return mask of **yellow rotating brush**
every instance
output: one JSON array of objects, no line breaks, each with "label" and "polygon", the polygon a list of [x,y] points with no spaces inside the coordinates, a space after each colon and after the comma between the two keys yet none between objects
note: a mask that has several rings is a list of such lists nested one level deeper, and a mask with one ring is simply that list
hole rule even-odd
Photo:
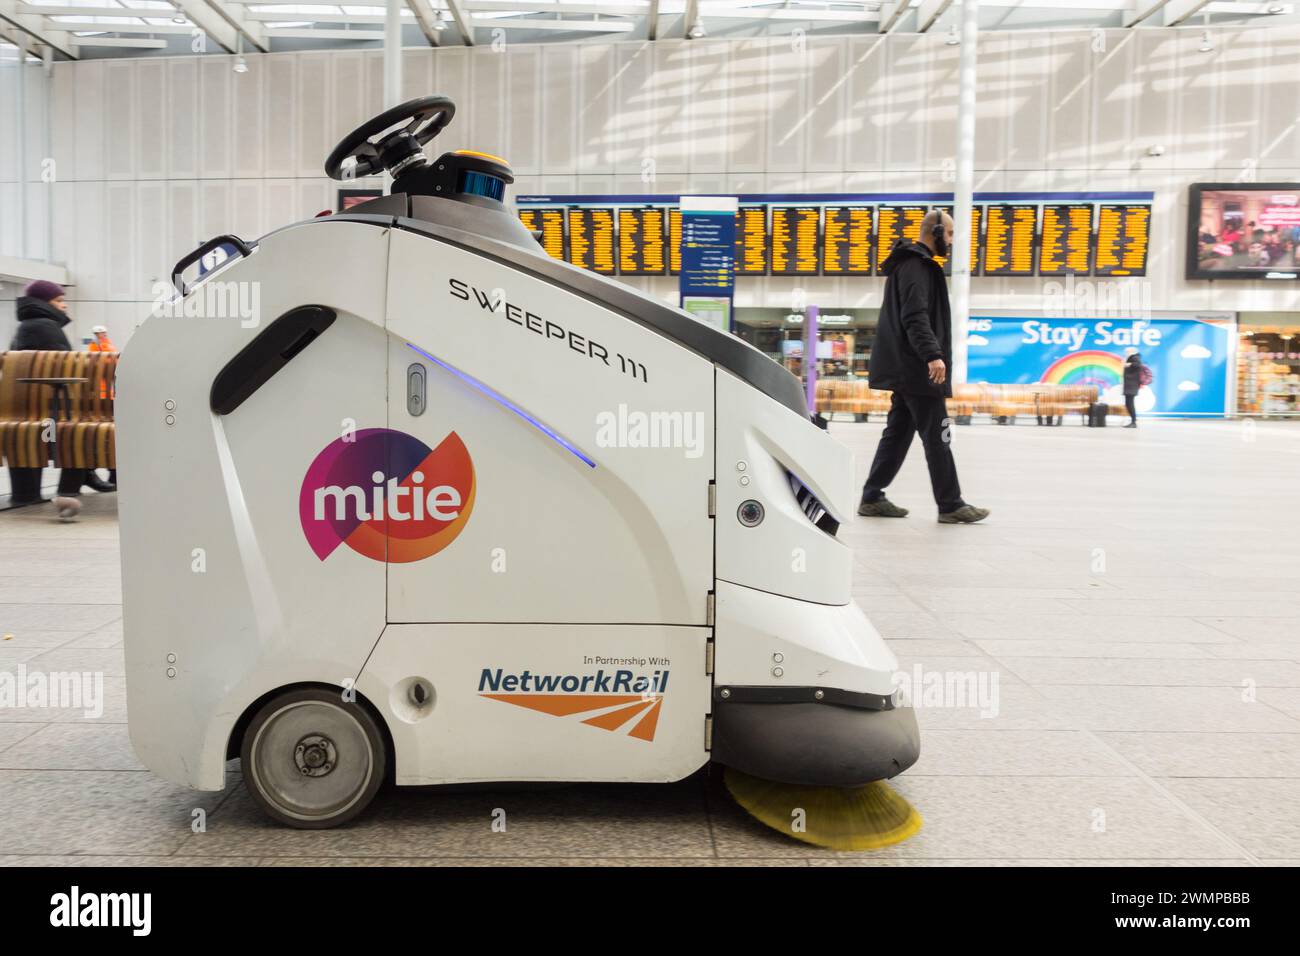
[{"label": "yellow rotating brush", "polygon": [[854,788],[821,787],[779,783],[753,777],[727,767],[724,776],[726,787],[739,805],[765,825],[803,842],[835,850],[871,850],[896,844],[916,834],[922,826],[922,818],[916,810],[882,780]]}]

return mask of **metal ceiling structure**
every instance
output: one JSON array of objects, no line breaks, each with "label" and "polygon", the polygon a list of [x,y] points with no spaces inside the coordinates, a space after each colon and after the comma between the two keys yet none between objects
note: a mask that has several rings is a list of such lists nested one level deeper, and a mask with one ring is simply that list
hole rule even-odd
[{"label": "metal ceiling structure", "polygon": [[[446,46],[517,42],[604,42],[634,40],[734,38],[802,32],[808,35],[942,32],[953,44],[959,43],[960,0],[403,0],[403,45]],[[34,57],[52,59],[133,56],[272,52],[309,49],[365,49],[382,47],[385,9],[380,0],[341,5],[281,0],[0,0],[0,55],[16,56],[19,43]],[[1148,29],[1266,26],[1300,21],[1300,0],[1249,0],[979,0],[979,30]]]}]

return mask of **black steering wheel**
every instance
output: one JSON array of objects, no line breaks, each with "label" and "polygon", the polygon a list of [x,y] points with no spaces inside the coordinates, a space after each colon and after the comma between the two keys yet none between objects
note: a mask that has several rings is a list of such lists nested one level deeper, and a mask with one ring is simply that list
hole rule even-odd
[{"label": "black steering wheel", "polygon": [[[348,134],[328,156],[324,169],[329,178],[340,180],[371,175],[385,169],[394,174],[423,155],[422,148],[445,128],[455,114],[455,104],[449,97],[432,95],[407,101],[376,116]],[[345,172],[343,163],[350,158],[355,158],[356,164]],[[401,129],[389,132],[398,123],[407,123]]]}]

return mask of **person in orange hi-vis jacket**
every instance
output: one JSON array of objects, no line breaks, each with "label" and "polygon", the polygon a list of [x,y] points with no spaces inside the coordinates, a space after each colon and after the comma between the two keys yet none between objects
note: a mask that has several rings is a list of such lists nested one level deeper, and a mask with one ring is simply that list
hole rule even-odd
[{"label": "person in orange hi-vis jacket", "polygon": [[[117,347],[111,342],[106,326],[98,325],[92,328],[92,339],[87,346],[89,352],[118,352]],[[116,490],[116,470],[112,468],[109,472],[109,478],[107,482],[103,481],[94,470],[90,470],[87,485],[96,491],[105,492]],[[109,395],[109,386],[107,381],[101,379],[99,386],[101,399],[107,399]]]}]

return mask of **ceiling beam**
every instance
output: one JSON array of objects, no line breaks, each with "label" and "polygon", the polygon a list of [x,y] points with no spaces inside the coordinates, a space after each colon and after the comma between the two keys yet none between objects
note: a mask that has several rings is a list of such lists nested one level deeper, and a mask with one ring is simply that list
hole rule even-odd
[{"label": "ceiling beam", "polygon": [[918,10],[918,21],[917,32],[925,34],[934,24],[951,6],[953,0],[922,0]]},{"label": "ceiling beam", "polygon": [[575,32],[619,33],[632,31],[635,27],[634,22],[627,20],[564,20],[521,18],[504,18],[473,15],[472,20],[475,24],[508,29],[528,29]]},{"label": "ceiling beam", "polygon": [[1165,6],[1165,26],[1177,26],[1198,12],[1210,2],[1210,0],[1173,0]]},{"label": "ceiling beam", "polygon": [[473,27],[464,8],[459,0],[444,0],[461,35],[465,46],[474,46]]},{"label": "ceiling beam", "polygon": [[72,38],[64,28],[51,25],[40,16],[21,12],[19,0],[0,0],[0,35],[16,46],[25,47],[30,52],[40,54],[46,47],[72,59],[78,58]]},{"label": "ceiling beam", "polygon": [[166,49],[167,41],[160,39],[143,38],[103,37],[76,37],[76,45],[80,48],[90,47],[101,48]]},{"label": "ceiling beam", "polygon": [[879,12],[879,33],[890,33],[898,24],[910,6],[910,0],[895,0],[881,4]]},{"label": "ceiling beam", "polygon": [[880,18],[879,11],[799,8],[748,7],[718,6],[705,2],[701,4],[700,15],[709,19],[784,20],[809,21],[852,22],[860,23],[877,22]]},{"label": "ceiling beam", "polygon": [[[202,30],[206,36],[210,37],[227,52],[235,52],[241,47],[240,38],[242,34],[244,47],[251,47],[248,52],[267,52],[269,48],[261,24],[249,20],[243,7],[227,5],[219,0],[174,0],[176,6],[189,20],[192,25]],[[189,32],[193,27],[186,27],[184,32]],[[161,15],[167,15],[164,9]]]},{"label": "ceiling beam", "polygon": [[659,0],[650,0],[650,6],[646,13],[647,31],[648,39],[652,41],[657,39],[659,12]]},{"label": "ceiling beam", "polygon": [[683,36],[690,40],[692,32],[698,27],[700,17],[699,0],[686,0],[683,21]]},{"label": "ceiling beam", "polygon": [[436,47],[440,45],[438,25],[439,17],[429,0],[405,0],[407,6],[419,24],[422,33],[431,47]]}]

